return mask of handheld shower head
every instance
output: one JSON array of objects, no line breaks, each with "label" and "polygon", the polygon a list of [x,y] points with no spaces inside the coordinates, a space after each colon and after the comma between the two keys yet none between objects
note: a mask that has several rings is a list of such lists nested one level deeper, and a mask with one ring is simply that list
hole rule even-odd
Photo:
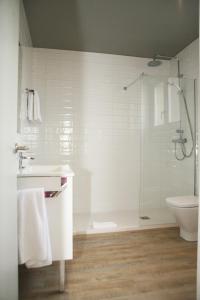
[{"label": "handheld shower head", "polygon": [[168,82],[168,85],[175,87],[179,93],[183,93],[183,91],[179,86],[174,83],[170,82]]}]

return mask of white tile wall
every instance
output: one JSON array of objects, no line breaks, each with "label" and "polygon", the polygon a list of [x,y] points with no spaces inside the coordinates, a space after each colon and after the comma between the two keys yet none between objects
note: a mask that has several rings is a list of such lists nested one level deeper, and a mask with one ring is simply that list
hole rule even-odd
[{"label": "white tile wall", "polygon": [[[122,87],[136,78],[143,72],[154,75],[170,75],[170,65],[167,61],[157,68],[147,68],[148,59],[93,53],[87,53],[70,51],[43,49],[33,49],[32,56],[32,87],[38,90],[41,100],[41,108],[43,120],[42,124],[33,124],[27,123],[22,126],[22,132],[24,139],[31,147],[36,156],[36,163],[54,164],[61,163],[70,163],[76,174],[74,188],[74,212],[79,213],[101,213],[113,211],[138,210],[139,204],[140,173],[141,113],[141,91],[139,83],[125,92]],[[163,140],[160,155],[166,155],[165,174],[161,180],[165,185],[171,171],[174,177],[184,175],[178,169],[169,167],[169,160],[173,157],[170,163],[172,167],[174,160],[171,147],[167,151]],[[166,135],[166,130],[157,132],[155,139],[160,139],[162,134],[171,139],[172,132]],[[160,182],[160,172],[150,178],[155,182]],[[187,50],[185,56],[190,55],[197,52]],[[187,61],[188,70],[193,65]],[[149,202],[153,206],[154,196]],[[181,54],[185,62],[184,50]],[[162,191],[164,197],[168,189]],[[171,64],[171,75],[174,68]],[[151,156],[155,156],[154,150]],[[174,189],[178,190],[175,184]]]},{"label": "white tile wall", "polygon": [[140,89],[138,84],[131,88],[126,93],[122,87],[131,82],[142,72],[165,75],[169,74],[169,65],[166,61],[161,67],[153,69],[147,67],[147,59],[93,53],[40,49],[33,49],[33,65],[32,69],[33,87],[38,90],[41,99],[43,124],[39,125],[26,126],[23,132],[27,141],[31,146],[37,157],[35,163],[69,163],[75,171],[74,196],[74,212],[79,213],[93,213],[134,209],[138,210],[139,200],[140,154],[140,127],[141,113],[140,109],[141,97]]}]

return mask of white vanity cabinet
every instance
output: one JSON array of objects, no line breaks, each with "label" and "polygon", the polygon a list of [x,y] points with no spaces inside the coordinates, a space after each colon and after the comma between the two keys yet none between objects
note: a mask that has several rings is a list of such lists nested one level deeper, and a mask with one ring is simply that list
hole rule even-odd
[{"label": "white vanity cabinet", "polygon": [[43,187],[45,191],[45,196],[47,211],[49,227],[53,261],[60,261],[60,291],[64,291],[65,271],[65,260],[69,260],[73,258],[73,178],[74,174],[68,165],[62,166],[32,166],[31,168],[22,170],[18,175],[18,189],[35,188]]},{"label": "white vanity cabinet", "polygon": [[49,227],[51,243],[52,251],[52,256],[54,261],[61,260],[68,260],[73,258],[73,223],[72,204],[73,206],[72,199],[72,195],[73,177],[67,177],[67,181],[62,188],[62,191],[53,197],[46,197],[46,204],[48,216]]}]

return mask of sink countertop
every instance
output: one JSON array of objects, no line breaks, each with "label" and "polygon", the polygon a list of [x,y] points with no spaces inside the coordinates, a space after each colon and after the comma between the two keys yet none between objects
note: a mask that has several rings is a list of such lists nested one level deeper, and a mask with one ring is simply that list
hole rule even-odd
[{"label": "sink countertop", "polygon": [[74,176],[74,172],[72,170],[69,165],[33,165],[28,167],[27,167],[24,169],[18,171],[17,176],[18,177],[57,177]]}]

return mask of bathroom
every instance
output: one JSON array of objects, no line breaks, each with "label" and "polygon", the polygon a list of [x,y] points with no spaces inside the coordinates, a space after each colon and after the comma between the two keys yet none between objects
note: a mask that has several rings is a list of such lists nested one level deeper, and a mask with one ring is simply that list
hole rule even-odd
[{"label": "bathroom", "polygon": [[[2,145],[1,166],[1,199],[10,199],[10,201],[2,200],[0,205],[1,237],[5,242],[0,249],[3,254],[0,270],[9,272],[0,279],[0,299],[84,299],[183,299],[200,299],[199,269],[197,265],[197,226],[199,173],[198,164],[198,122],[199,46],[198,31],[199,8],[197,0],[146,0],[136,1],[126,0],[108,1],[93,0],[78,1],[62,0],[59,4],[52,0],[35,1],[1,0],[0,5],[0,34],[3,44],[0,77],[0,93],[4,109],[0,112]],[[64,216],[69,255],[63,265],[58,263],[59,259],[53,259],[53,264],[40,268],[28,268],[23,265],[18,268],[17,217],[19,222],[16,194],[25,181],[33,184],[35,177],[51,177],[49,168],[68,165],[68,169],[61,172],[67,176],[67,197],[72,201],[66,209],[70,213]],[[41,118],[35,121],[22,116],[23,97],[33,91],[38,94]],[[58,221],[53,214],[58,193],[46,202],[51,203],[50,231]],[[182,218],[185,227],[185,220],[189,220],[188,226],[194,228],[189,236],[182,226]],[[50,180],[42,183],[47,187],[45,191],[58,191],[50,187]],[[64,287],[59,291],[60,280],[64,280]],[[17,152],[14,156],[12,150],[17,143]],[[20,151],[21,147],[27,147],[27,151]],[[17,250],[9,254],[11,248]],[[17,171],[20,160],[21,168]],[[43,173],[38,169],[43,167]]]}]

